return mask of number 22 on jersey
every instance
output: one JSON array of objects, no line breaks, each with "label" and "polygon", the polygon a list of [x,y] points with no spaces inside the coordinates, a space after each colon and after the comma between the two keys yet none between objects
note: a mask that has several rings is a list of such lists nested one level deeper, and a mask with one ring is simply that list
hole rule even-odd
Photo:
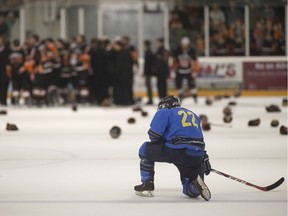
[{"label": "number 22 on jersey", "polygon": [[[179,112],[178,110],[178,115],[181,116],[182,116],[182,118],[181,122],[183,127],[185,127],[194,126],[198,128],[198,124],[196,123],[196,119],[194,113],[190,111],[188,111],[180,110]],[[191,114],[192,118],[191,122],[187,120],[188,116],[190,116]]]}]

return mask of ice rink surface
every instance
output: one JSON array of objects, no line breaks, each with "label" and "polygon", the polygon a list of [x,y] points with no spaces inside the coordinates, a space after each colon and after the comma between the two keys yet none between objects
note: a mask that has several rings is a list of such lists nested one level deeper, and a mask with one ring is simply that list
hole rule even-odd
[{"label": "ice rink surface", "polygon": [[[212,126],[211,131],[204,132],[205,139],[212,167],[250,182],[262,186],[270,185],[283,176],[286,180],[281,186],[270,192],[264,192],[212,173],[205,180],[211,191],[212,195],[211,201],[207,202],[200,198],[190,199],[182,194],[182,188],[177,169],[171,164],[156,164],[155,187],[155,197],[151,198],[136,197],[133,190],[134,185],[139,183],[139,168],[138,149],[143,142],[148,139],[147,131],[151,120],[156,110],[156,106],[143,106],[144,110],[148,111],[148,117],[143,117],[137,112],[133,112],[131,107],[122,108],[80,107],[77,112],[73,112],[70,107],[52,108],[8,108],[8,116],[0,116],[0,216],[95,216],[114,215],[133,216],[142,215],[173,216],[177,215],[226,216],[287,216],[287,137],[279,134],[279,127],[273,129],[270,125],[271,119],[278,119],[281,125],[287,126],[287,107],[281,107],[282,97],[242,97],[237,99],[237,105],[232,107],[233,115],[232,128],[226,127]],[[198,114],[206,114],[210,122],[216,124],[223,124],[223,108],[231,99],[224,99],[214,102],[212,106],[205,105],[205,98],[200,98],[199,104],[195,105],[191,98],[183,100],[183,106],[191,109]],[[122,134],[119,139],[112,139],[109,134],[109,129],[115,125],[121,126]],[[273,103],[280,106],[282,110],[280,113],[266,113],[265,106]],[[16,132],[9,132],[4,129],[7,122],[16,123],[20,130]],[[260,126],[252,128],[247,126],[247,121],[258,117],[262,120]],[[127,124],[128,117],[133,117],[137,120],[135,124]]]}]

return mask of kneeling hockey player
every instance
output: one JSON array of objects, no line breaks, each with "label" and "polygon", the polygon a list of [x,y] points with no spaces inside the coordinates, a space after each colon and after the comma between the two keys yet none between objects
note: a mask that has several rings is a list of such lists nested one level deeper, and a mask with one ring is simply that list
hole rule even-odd
[{"label": "kneeling hockey player", "polygon": [[145,142],[139,149],[140,164],[141,184],[134,187],[137,195],[150,197],[153,196],[154,186],[154,162],[163,162],[172,163],[178,168],[183,188],[183,193],[188,196],[194,198],[200,196],[207,201],[211,198],[211,194],[208,188],[204,182],[204,172],[207,176],[210,172],[211,167],[209,162],[209,158],[205,150],[205,145],[201,128],[199,117],[191,111],[181,106],[179,97],[174,96],[166,96],[159,102],[158,109],[151,123],[151,127],[148,132],[151,142]]}]

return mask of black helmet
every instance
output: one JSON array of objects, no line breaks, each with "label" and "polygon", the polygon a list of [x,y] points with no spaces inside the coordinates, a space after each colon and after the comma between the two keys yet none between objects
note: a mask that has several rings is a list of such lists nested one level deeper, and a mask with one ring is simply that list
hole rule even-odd
[{"label": "black helmet", "polygon": [[162,98],[159,103],[158,106],[158,110],[166,108],[169,109],[175,107],[179,107],[181,106],[180,101],[180,99],[176,96],[167,96],[163,98]]}]

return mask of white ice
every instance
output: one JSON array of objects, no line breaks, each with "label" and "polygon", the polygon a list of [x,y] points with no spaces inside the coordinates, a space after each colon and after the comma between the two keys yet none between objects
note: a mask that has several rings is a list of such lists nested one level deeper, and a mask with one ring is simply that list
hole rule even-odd
[{"label": "white ice", "polygon": [[[141,215],[174,216],[178,215],[249,216],[282,216],[287,215],[287,136],[280,135],[279,128],[271,128],[270,123],[272,119],[278,119],[281,125],[287,126],[287,108],[281,105],[282,97],[242,97],[235,100],[239,103],[232,108],[233,112],[232,128],[213,126],[211,131],[204,132],[205,139],[212,167],[250,182],[262,186],[270,185],[283,176],[286,180],[281,186],[270,192],[263,192],[227,178],[211,173],[205,180],[211,191],[212,195],[211,201],[207,202],[200,198],[190,199],[182,194],[182,190],[177,169],[171,164],[156,164],[155,185],[156,189],[154,198],[146,198],[135,196],[133,189],[134,185],[139,183],[139,168],[138,149],[143,142],[148,139],[147,131],[152,117],[156,110],[156,106],[143,106],[149,113],[148,117],[142,117],[138,112],[133,112],[131,107],[121,108],[79,107],[78,112],[73,112],[70,107],[54,108],[8,108],[8,116],[0,116],[0,216],[99,216],[113,215],[134,216]],[[223,108],[231,99],[224,99],[220,101],[215,101],[211,107],[204,104],[205,98],[200,98],[199,104],[195,105],[191,98],[184,100],[183,105],[198,114],[206,114],[210,122],[216,124],[222,124]],[[122,135],[117,139],[112,139],[109,135],[109,130],[114,124],[122,128]],[[273,103],[280,106],[283,111],[279,113],[266,113],[265,106]],[[4,129],[7,122],[16,123],[20,130],[16,132],[9,132]],[[259,127],[252,128],[247,126],[248,120],[260,117],[261,123]],[[136,117],[136,124],[127,124],[128,117]]]}]

